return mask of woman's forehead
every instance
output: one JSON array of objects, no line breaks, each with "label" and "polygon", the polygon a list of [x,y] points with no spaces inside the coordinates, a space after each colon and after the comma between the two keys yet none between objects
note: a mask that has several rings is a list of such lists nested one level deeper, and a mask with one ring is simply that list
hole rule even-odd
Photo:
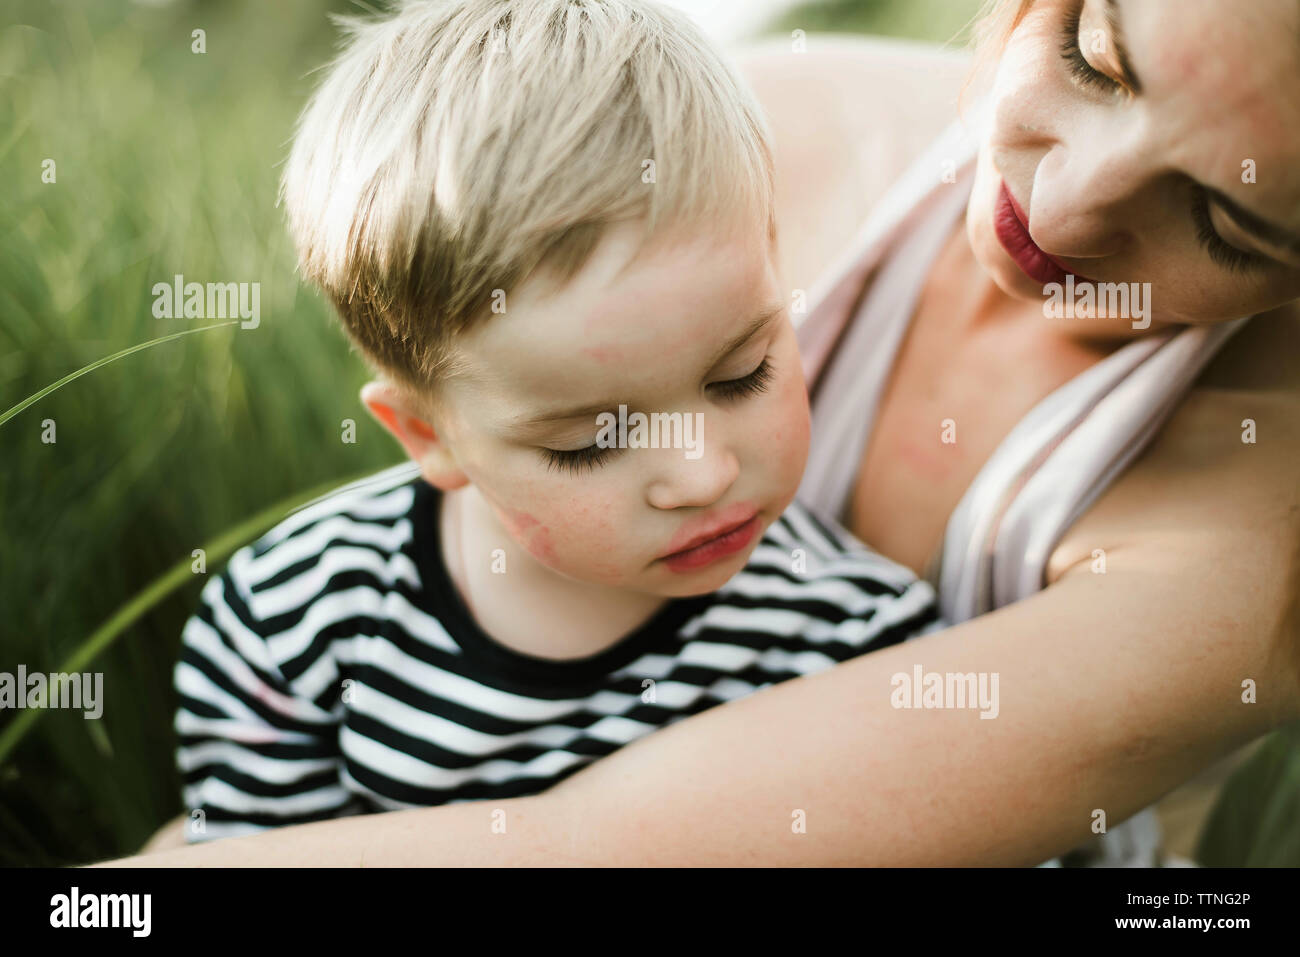
[{"label": "woman's forehead", "polygon": [[1260,214],[1300,229],[1300,0],[1254,0],[1226,5],[1220,0],[1092,0],[1113,3],[1123,45],[1141,84],[1145,114],[1151,123],[1153,136],[1167,143],[1187,172],[1200,182],[1230,193]]},{"label": "woman's forehead", "polygon": [[1158,95],[1182,91],[1209,104],[1217,100],[1259,100],[1286,104],[1293,109],[1300,105],[1300,0],[1247,0],[1237,3],[1225,3],[1221,0],[1092,0],[1112,8],[1121,35],[1117,38],[1125,47],[1144,90]]}]

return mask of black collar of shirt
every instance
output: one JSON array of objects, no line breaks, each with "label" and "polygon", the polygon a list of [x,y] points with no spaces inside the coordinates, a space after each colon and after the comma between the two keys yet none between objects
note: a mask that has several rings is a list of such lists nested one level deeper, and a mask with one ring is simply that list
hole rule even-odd
[{"label": "black collar of shirt", "polygon": [[670,599],[652,617],[604,651],[582,658],[558,659],[541,658],[506,647],[481,628],[470,613],[448,573],[441,556],[438,505],[442,494],[419,476],[413,480],[415,494],[412,511],[414,560],[423,586],[416,597],[423,610],[440,621],[465,654],[474,657],[486,670],[509,680],[560,695],[604,677],[647,653],[676,654],[681,644],[680,628],[692,617],[703,612],[713,603],[713,594],[681,599]]}]

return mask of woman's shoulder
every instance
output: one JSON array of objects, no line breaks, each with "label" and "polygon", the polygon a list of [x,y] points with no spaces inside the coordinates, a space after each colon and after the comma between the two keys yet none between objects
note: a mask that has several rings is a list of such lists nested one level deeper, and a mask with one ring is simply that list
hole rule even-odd
[{"label": "woman's shoulder", "polygon": [[1189,392],[1148,449],[1059,543],[1048,577],[1053,580],[1077,562],[1085,562],[1100,539],[1144,541],[1162,548],[1177,548],[1192,537],[1215,544],[1202,552],[1204,558],[1233,553],[1235,539],[1253,555],[1252,562],[1272,562],[1275,569],[1300,562],[1295,543],[1300,542],[1300,306],[1293,304],[1253,318],[1226,343]]},{"label": "woman's shoulder", "polygon": [[1051,584],[1073,573],[1088,580],[1102,551],[1112,573],[1134,576],[1150,591],[1150,601],[1178,602],[1184,613],[1196,608],[1206,628],[1269,643],[1269,678],[1284,674],[1300,682],[1300,455],[1300,310],[1290,307],[1251,319],[1223,348],[1146,451],[1064,536],[1053,556],[1046,577]]},{"label": "woman's shoulder", "polygon": [[1197,383],[1197,390],[1221,390],[1278,393],[1295,401],[1300,398],[1300,301],[1252,318],[1224,347]]},{"label": "woman's shoulder", "polygon": [[931,44],[885,37],[815,34],[804,38],[775,37],[757,41],[735,52],[736,62],[766,108],[805,127],[851,135],[897,134],[925,144],[954,118],[958,95],[971,71],[972,59],[968,51]]},{"label": "woman's shoulder", "polygon": [[784,274],[793,288],[808,288],[846,247],[876,202],[919,154],[958,116],[959,98],[972,64],[968,54],[931,45],[869,37],[813,35],[799,41],[784,37],[758,43],[736,54],[737,64],[767,113],[772,136],[777,188],[777,217]]},{"label": "woman's shoulder", "polygon": [[1195,383],[1160,435],[1154,452],[1198,465],[1201,471],[1211,474],[1238,469],[1261,487],[1277,478],[1277,485],[1293,493],[1300,488],[1300,303],[1292,303],[1252,318],[1226,342]]}]

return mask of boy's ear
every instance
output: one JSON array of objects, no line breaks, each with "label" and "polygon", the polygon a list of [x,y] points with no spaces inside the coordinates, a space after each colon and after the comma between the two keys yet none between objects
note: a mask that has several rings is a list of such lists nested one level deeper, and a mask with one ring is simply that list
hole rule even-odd
[{"label": "boy's ear", "polygon": [[468,479],[458,466],[450,449],[433,427],[413,409],[406,393],[390,383],[373,380],[362,387],[360,398],[375,419],[381,423],[399,442],[412,460],[418,464],[425,479],[443,491],[450,491],[468,484]]}]

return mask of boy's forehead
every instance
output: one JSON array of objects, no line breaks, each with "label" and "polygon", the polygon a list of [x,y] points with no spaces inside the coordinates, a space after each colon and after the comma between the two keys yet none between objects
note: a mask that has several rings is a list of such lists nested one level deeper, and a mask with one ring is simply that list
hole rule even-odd
[{"label": "boy's forehead", "polygon": [[650,387],[696,372],[745,326],[758,317],[784,308],[764,234],[702,235],[649,247],[633,258],[634,238],[624,231],[605,237],[576,277],[563,284],[525,283],[506,297],[504,312],[490,317],[464,337],[461,350],[468,378],[520,396],[543,399],[556,392],[570,398],[607,392],[610,387]]}]

